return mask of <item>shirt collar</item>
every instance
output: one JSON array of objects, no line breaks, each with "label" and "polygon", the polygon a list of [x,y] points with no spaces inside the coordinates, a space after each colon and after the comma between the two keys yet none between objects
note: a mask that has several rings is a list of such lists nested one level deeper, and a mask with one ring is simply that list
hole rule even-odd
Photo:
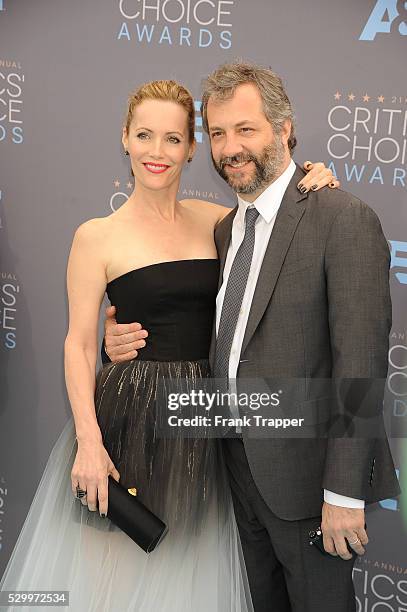
[{"label": "shirt collar", "polygon": [[244,224],[245,214],[248,207],[253,206],[257,209],[260,215],[267,223],[271,222],[277,213],[285,192],[292,177],[296,169],[295,162],[291,159],[290,163],[283,173],[260,194],[253,203],[244,200],[239,194],[237,195],[238,203],[238,210],[236,216],[239,222]]}]

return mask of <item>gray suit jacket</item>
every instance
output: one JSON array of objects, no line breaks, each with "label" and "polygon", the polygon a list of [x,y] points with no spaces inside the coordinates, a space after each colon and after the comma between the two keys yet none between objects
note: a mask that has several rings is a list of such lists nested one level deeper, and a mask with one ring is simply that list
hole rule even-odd
[{"label": "gray suit jacket", "polygon": [[[376,214],[356,197],[342,191],[326,189],[301,195],[295,186],[304,175],[298,167],[283,198],[261,268],[241,351],[238,378],[265,378],[284,377],[339,380],[345,378],[385,379],[387,374],[388,340],[391,324],[391,303],[389,289],[389,249]],[[254,439],[244,435],[245,449],[254,480],[265,501],[276,515],[289,521],[320,515],[324,488],[340,494],[372,502],[396,495],[400,492],[387,438]],[[220,259],[220,287],[236,208],[216,228],[215,237]],[[316,422],[329,410],[329,403],[310,385],[304,393],[302,406]],[[214,327],[209,360],[213,366],[215,351],[215,331]]]}]

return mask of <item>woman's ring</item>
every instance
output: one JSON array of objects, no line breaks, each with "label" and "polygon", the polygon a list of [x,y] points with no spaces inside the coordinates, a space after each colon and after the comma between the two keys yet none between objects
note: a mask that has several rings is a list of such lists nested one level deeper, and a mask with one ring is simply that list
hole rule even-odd
[{"label": "woman's ring", "polygon": [[79,487],[79,485],[77,485],[76,490],[76,496],[79,500],[80,499],[85,496],[87,492]]}]

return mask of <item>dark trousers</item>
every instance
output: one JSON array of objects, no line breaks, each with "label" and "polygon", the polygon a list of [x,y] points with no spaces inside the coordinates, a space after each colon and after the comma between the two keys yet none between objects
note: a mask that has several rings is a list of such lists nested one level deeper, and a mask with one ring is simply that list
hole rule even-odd
[{"label": "dark trousers", "polygon": [[287,521],[276,516],[265,503],[256,486],[250,471],[242,440],[238,438],[227,438],[222,441],[225,461],[229,476],[236,518],[240,534],[255,612],[356,612],[355,595],[352,580],[352,572],[355,556],[347,562],[339,557],[326,556],[309,544],[309,532],[320,525],[321,516],[297,521]]}]

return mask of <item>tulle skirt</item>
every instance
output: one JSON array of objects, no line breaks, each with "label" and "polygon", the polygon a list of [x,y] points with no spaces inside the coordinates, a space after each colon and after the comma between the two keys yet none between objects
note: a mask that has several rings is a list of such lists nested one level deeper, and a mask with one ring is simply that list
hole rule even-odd
[{"label": "tulle skirt", "polygon": [[[157,385],[163,379],[180,380],[185,391],[185,379],[192,387],[209,373],[207,362],[160,362],[132,360],[121,364],[108,364],[98,373],[95,400],[97,416],[106,449],[120,474],[120,482],[125,488],[136,486],[140,500],[167,523],[170,531],[156,549],[148,555],[107,518],[102,519],[97,512],[90,512],[71,492],[71,472],[77,448],[73,418],[68,421],[53,448],[21,532],[0,584],[0,590],[69,590],[69,606],[76,612],[249,612],[253,610],[238,532],[227,480],[217,439],[187,438],[181,433],[165,439],[157,431]],[[35,610],[49,610],[48,606],[38,606]]]}]

